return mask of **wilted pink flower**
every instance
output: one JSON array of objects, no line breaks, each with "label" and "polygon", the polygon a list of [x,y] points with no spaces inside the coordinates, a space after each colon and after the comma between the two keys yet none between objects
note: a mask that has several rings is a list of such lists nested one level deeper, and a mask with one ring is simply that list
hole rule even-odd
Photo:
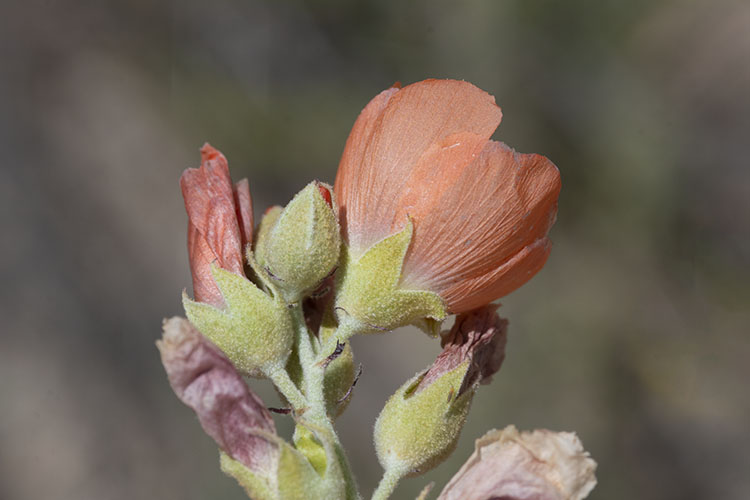
[{"label": "wilted pink flower", "polygon": [[201,149],[201,167],[196,169],[186,169],[181,176],[180,182],[189,220],[188,229],[188,247],[195,300],[222,307],[225,303],[211,275],[210,267],[212,263],[244,277],[243,252],[247,244],[252,244],[253,226],[252,202],[248,182],[245,178],[233,186],[229,172],[227,160],[220,152],[206,143]]},{"label": "wilted pink flower", "polygon": [[502,143],[488,140],[501,121],[502,113],[491,95],[466,82],[450,80],[427,80],[402,88],[391,88],[379,94],[366,106],[355,123],[344,150],[335,184],[344,238],[356,259],[375,243],[403,228],[410,216],[414,224],[413,239],[405,258],[401,288],[429,290],[440,294],[452,314],[468,311],[510,293],[527,281],[544,265],[551,248],[547,234],[555,219],[560,180],[557,168],[545,157],[534,154],[520,154]]},{"label": "wilted pink flower", "polygon": [[224,452],[250,469],[266,477],[274,477],[279,452],[277,445],[261,435],[276,435],[273,419],[261,400],[252,392],[236,369],[222,352],[185,319],[176,317],[165,321],[163,339],[157,343],[170,384],[178,397],[195,411],[203,428]]},{"label": "wilted pink flower", "polygon": [[487,305],[478,309],[458,315],[452,329],[444,333],[441,343],[443,350],[421,380],[415,390],[417,392],[468,360],[470,364],[459,389],[457,396],[481,383],[488,383],[501,366],[505,356],[508,321],[498,316],[495,312],[498,306],[494,305]]},{"label": "wilted pink flower", "polygon": [[596,484],[595,472],[596,464],[584,449],[578,437],[572,433],[541,430],[519,433],[513,425],[501,431],[494,430],[477,440],[475,451],[442,491],[437,500],[484,500],[491,499],[522,500],[580,500],[586,497]]}]

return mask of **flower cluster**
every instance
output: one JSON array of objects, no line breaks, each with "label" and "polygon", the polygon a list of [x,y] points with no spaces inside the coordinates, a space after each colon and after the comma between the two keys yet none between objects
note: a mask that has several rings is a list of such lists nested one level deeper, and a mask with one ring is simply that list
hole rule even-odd
[{"label": "flower cluster", "polygon": [[[418,475],[436,466],[453,451],[479,384],[487,384],[504,360],[508,321],[499,317],[492,302],[521,286],[542,268],[550,252],[548,233],[556,217],[560,180],[557,168],[544,156],[520,153],[490,138],[503,116],[492,96],[465,81],[427,80],[402,88],[394,86],[378,94],[361,112],[346,143],[334,185],[312,181],[285,206],[270,207],[255,226],[248,180],[232,183],[226,158],[209,144],[201,149],[201,167],[184,171],[180,182],[188,216],[188,250],[193,280],[193,298],[182,295],[187,319],[173,318],[165,322],[163,339],[158,344],[170,383],[178,397],[195,411],[204,429],[221,448],[221,467],[255,499],[356,499],[361,497],[333,423],[349,402],[358,376],[349,339],[355,335],[389,331],[411,324],[434,336],[448,315],[457,314],[453,327],[441,334],[442,351],[433,364],[402,385],[385,404],[375,424],[374,440],[384,476],[372,498],[387,498],[401,478]],[[508,429],[486,435],[480,445],[494,451],[471,458],[441,494],[439,498],[584,498],[593,486],[594,465],[573,435],[539,431],[528,438]],[[243,375],[271,379],[287,405],[275,411],[292,416],[296,428],[290,442],[279,436],[268,410],[245,382]],[[546,458],[545,467],[539,467],[533,453],[539,448]]]}]

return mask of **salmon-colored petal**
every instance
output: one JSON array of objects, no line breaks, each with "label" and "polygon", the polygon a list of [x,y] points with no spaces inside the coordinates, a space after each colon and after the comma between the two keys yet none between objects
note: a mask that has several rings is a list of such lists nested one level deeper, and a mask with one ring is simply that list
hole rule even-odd
[{"label": "salmon-colored petal", "polygon": [[[369,143],[377,121],[391,98],[401,88],[395,86],[382,92],[370,101],[357,118],[348,138],[340,162],[335,182],[334,189],[340,209],[340,221],[342,234],[350,236],[349,244],[359,246],[359,237],[362,233],[361,229],[368,214],[368,210],[360,194],[359,185],[366,185],[372,181],[364,176],[376,174],[370,171],[364,172],[362,166],[366,148]],[[347,212],[351,213],[350,217],[345,216]]]},{"label": "salmon-colored petal", "polygon": [[[425,211],[430,202],[419,185],[429,179],[441,191],[469,164],[483,138],[487,140],[500,122],[502,114],[493,97],[467,82],[451,80],[426,80],[408,86],[379,101],[368,113],[368,125],[357,131],[357,140],[350,139],[356,153],[346,154],[340,165],[336,183],[336,191],[345,221],[345,237],[355,255],[390,234],[399,221],[394,219],[406,212],[398,207],[412,207],[416,212]],[[467,141],[459,154],[452,155],[449,148],[461,140],[455,141],[458,136]],[[405,184],[414,188],[411,193],[404,193]],[[383,107],[379,117],[372,119],[379,107]],[[452,162],[442,161],[442,154],[452,158]],[[441,173],[447,176],[446,182],[441,185]],[[427,159],[437,160],[438,169]],[[476,143],[468,139],[477,135]]]},{"label": "salmon-colored petal", "polygon": [[397,205],[395,214],[391,223],[391,233],[401,230],[408,215],[417,222],[426,217],[432,210],[441,208],[439,204],[442,198],[458,181],[471,162],[482,150],[487,141],[487,137],[478,135],[468,132],[464,132],[445,137],[440,141],[432,144],[422,155],[403,183],[403,189]]},{"label": "salmon-colored petal", "polygon": [[233,189],[226,159],[219,151],[207,144],[201,149],[202,163],[199,169],[188,169],[184,171],[180,180],[182,191],[189,220],[201,235],[214,255],[218,265],[239,275],[243,275],[242,239],[235,206]]},{"label": "salmon-colored petal", "polygon": [[436,208],[415,219],[415,235],[405,261],[403,283],[406,288],[429,289],[444,296],[444,291],[460,286],[461,282],[490,274],[517,256],[522,249],[545,237],[554,221],[560,185],[559,173],[554,165],[543,156],[517,153],[503,144],[491,141],[486,144],[483,151],[461,174],[439,199]]},{"label": "salmon-colored petal", "polygon": [[510,293],[524,284],[534,276],[544,265],[551,250],[551,242],[546,237],[524,247],[521,251],[499,267],[483,275],[469,279],[460,280],[438,292],[446,302],[448,310],[452,313],[462,313],[489,303]]},{"label": "salmon-colored petal", "polygon": [[210,267],[212,263],[217,261],[216,255],[213,252],[205,239],[193,224],[188,222],[188,252],[193,284],[193,294],[196,301],[207,303],[223,309],[225,302],[218,288],[213,279]]},{"label": "salmon-colored petal", "polygon": [[242,244],[240,248],[244,251],[247,245],[252,245],[254,223],[253,218],[252,198],[249,187],[249,183],[247,179],[242,179],[235,184],[233,190],[237,219],[240,231]]}]

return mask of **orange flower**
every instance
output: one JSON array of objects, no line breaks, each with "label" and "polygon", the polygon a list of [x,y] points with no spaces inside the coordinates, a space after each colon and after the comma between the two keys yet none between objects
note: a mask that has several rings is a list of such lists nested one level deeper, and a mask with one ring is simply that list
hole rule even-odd
[{"label": "orange flower", "polygon": [[253,228],[252,202],[248,182],[245,178],[233,186],[229,172],[227,161],[223,154],[206,143],[201,149],[201,167],[196,169],[186,169],[181,176],[180,183],[189,220],[188,227],[188,247],[195,300],[223,308],[224,300],[215,283],[210,270],[211,262],[244,278],[243,249],[252,242]]},{"label": "orange flower", "polygon": [[488,140],[500,122],[502,114],[491,95],[466,82],[450,80],[426,80],[402,88],[391,88],[380,93],[363,110],[355,123],[344,150],[334,187],[339,206],[343,235],[354,258],[358,258],[375,243],[403,229],[409,216],[414,224],[413,237],[402,268],[401,287],[405,289],[428,290],[440,294],[451,314],[468,311],[508,294],[523,284],[542,268],[550,252],[549,230],[555,219],[560,185],[559,172],[552,162],[540,155],[518,153],[502,143]]}]

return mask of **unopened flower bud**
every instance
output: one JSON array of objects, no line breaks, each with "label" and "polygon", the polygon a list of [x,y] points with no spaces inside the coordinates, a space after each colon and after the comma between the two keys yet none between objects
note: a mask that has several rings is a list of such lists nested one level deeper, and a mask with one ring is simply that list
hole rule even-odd
[{"label": "unopened flower bud", "polygon": [[255,250],[263,255],[258,256],[275,285],[288,303],[295,303],[317,287],[332,271],[338,262],[341,243],[337,214],[331,201],[331,187],[318,182],[312,182],[299,192],[283,210],[268,233],[263,237],[261,247]]},{"label": "unopened flower bud", "polygon": [[284,366],[291,351],[294,335],[292,321],[285,304],[279,298],[274,298],[262,291],[247,279],[212,265],[213,277],[227,305],[223,310],[208,304],[196,302],[183,295],[183,304],[189,320],[205,335],[220,348],[242,373],[253,376],[267,375],[272,371]]},{"label": "unopened flower bud", "polygon": [[488,306],[458,316],[452,329],[444,338],[444,350],[428,370],[416,376],[401,387],[387,402],[375,424],[375,442],[379,460],[386,471],[399,471],[400,476],[421,474],[437,465],[453,451],[466,418],[473,395],[478,384],[486,380],[499,369],[503,359],[506,337],[507,321],[499,318],[495,312],[496,306]]},{"label": "unopened flower bud", "polygon": [[581,500],[587,496],[596,484],[595,472],[596,464],[588,455],[575,433],[541,430],[519,433],[514,426],[508,426],[502,431],[492,430],[476,441],[475,451],[442,491],[437,500],[454,500],[496,498],[512,500]]},{"label": "unopened flower bud", "polygon": [[[351,342],[346,342],[341,348],[341,353],[326,365],[324,380],[324,391],[327,413],[334,418],[340,416],[346,408],[351,400],[355,383],[358,376],[355,372],[354,360]],[[337,326],[333,312],[328,312],[323,317],[319,332],[319,337],[324,345],[336,332]]]},{"label": "unopened flower bud", "polygon": [[284,208],[275,204],[274,206],[268,207],[261,219],[260,223],[257,228],[254,237],[254,253],[255,259],[260,268],[264,268],[268,265],[265,261],[265,257],[268,253],[266,249],[269,235],[279,218]]},{"label": "unopened flower bud", "polygon": [[175,317],[165,321],[163,339],[157,343],[170,384],[178,397],[195,411],[205,432],[212,437],[222,451],[247,468],[256,483],[258,491],[253,497],[261,498],[263,489],[274,491],[280,454],[277,444],[268,438],[276,434],[273,420],[263,403],[248,387],[240,374],[224,354],[184,318]]},{"label": "unopened flower bud", "polygon": [[189,220],[188,227],[188,248],[195,300],[221,307],[225,304],[211,274],[211,265],[215,264],[240,276],[244,276],[243,249],[252,243],[253,211],[248,181],[244,179],[233,185],[231,181],[227,160],[219,151],[207,144],[201,148],[201,168],[185,170],[180,179],[181,187]]}]

